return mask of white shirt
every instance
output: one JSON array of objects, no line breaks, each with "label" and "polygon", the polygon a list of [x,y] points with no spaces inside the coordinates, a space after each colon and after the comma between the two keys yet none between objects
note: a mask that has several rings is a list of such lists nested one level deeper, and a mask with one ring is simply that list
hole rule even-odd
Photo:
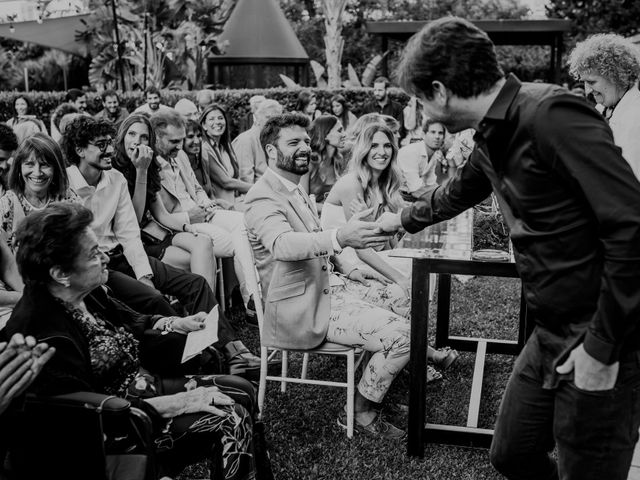
[{"label": "white shirt", "polygon": [[630,165],[637,179],[640,180],[640,93],[637,82],[632,88],[627,91],[614,109],[609,121],[610,127],[613,133],[615,144],[619,146],[622,150],[622,154],[625,159]]},{"label": "white shirt", "polygon": [[125,177],[119,171],[112,169],[103,171],[96,187],[90,186],[76,166],[73,165],[67,168],[70,186],[80,197],[84,206],[92,211],[94,218],[92,227],[97,237],[100,248],[107,252],[118,245],[122,246],[125,257],[135,273],[137,278],[147,275],[152,275],[152,271],[140,237],[140,231]]},{"label": "white shirt", "polygon": [[431,159],[428,158],[425,142],[421,141],[412,143],[401,148],[398,152],[398,164],[402,172],[404,179],[403,185],[406,185],[406,190],[411,193],[416,191],[425,186],[436,185],[436,178],[435,169],[437,156],[433,154]]},{"label": "white shirt", "polygon": [[163,112],[171,110],[173,110],[172,108],[162,104],[160,104],[158,109],[156,110],[151,110],[149,107],[148,103],[145,103],[134,110],[134,113],[145,113],[151,115],[155,113]]}]

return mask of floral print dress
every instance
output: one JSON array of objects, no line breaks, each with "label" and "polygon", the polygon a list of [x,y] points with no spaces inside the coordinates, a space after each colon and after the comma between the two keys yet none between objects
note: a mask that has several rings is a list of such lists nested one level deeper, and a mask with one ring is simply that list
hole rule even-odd
[{"label": "floral print dress", "polygon": [[225,381],[225,376],[189,376],[172,379],[162,379],[152,375],[140,367],[138,357],[138,340],[125,327],[116,327],[100,315],[61,302],[88,339],[91,365],[99,391],[128,398],[144,399],[191,390],[201,386],[216,386],[236,401],[235,405],[217,407],[225,412],[225,416],[203,413],[188,414],[166,419],[154,441],[163,475],[173,476],[178,474],[185,466],[203,456],[207,456],[212,460],[211,471],[212,478],[232,480],[249,480],[255,478],[252,437],[252,419],[248,410],[241,404],[247,395],[245,391]]}]

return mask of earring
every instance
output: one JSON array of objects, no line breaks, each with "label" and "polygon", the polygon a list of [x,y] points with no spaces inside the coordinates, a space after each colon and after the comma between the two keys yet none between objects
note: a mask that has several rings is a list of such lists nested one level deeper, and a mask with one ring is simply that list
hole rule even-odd
[{"label": "earring", "polygon": [[60,282],[65,288],[69,288],[70,287],[70,283],[69,279],[64,279]]}]

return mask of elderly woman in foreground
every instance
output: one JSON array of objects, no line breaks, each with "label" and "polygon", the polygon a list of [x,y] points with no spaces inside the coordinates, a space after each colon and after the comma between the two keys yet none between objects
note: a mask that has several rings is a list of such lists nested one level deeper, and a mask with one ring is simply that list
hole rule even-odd
[{"label": "elderly woman in foreground", "polygon": [[138,349],[145,344],[143,333],[152,330],[176,331],[184,333],[202,328],[201,314],[184,318],[141,315],[112,300],[101,287],[107,279],[107,257],[99,248],[96,236],[90,227],[93,217],[90,211],[79,205],[67,203],[56,203],[44,209],[33,213],[24,219],[16,232],[17,262],[25,284],[25,291],[6,327],[7,336],[18,332],[46,342],[57,351],[28,390],[38,394],[49,395],[87,391],[123,396],[148,413],[153,421],[159,471],[163,475],[175,476],[188,464],[198,458],[209,458],[212,463],[211,478],[240,479],[255,479],[252,436],[253,387],[246,381],[234,376],[195,376],[165,379],[140,370]]},{"label": "elderly woman in foreground", "polygon": [[603,112],[608,121],[614,136],[615,144],[621,148],[623,157],[630,165],[636,177],[640,180],[640,122],[638,118],[640,110],[640,91],[638,85],[640,74],[640,48],[630,40],[615,34],[598,34],[578,43],[570,55],[569,63],[571,75],[584,82],[586,94],[592,94],[597,104],[604,108]]}]

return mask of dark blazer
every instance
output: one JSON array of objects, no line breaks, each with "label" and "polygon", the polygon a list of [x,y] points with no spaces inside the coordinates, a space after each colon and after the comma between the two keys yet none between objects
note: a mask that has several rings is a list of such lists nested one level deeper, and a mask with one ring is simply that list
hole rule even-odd
[{"label": "dark blazer", "polygon": [[[16,333],[34,336],[38,342],[44,342],[56,348],[56,353],[45,366],[30,388],[30,392],[48,395],[54,395],[82,391],[98,391],[94,386],[87,339],[77,324],[58,301],[44,288],[26,287],[22,298],[17,304],[3,332],[7,339]],[[146,329],[150,329],[160,316],[139,314],[108,295],[103,288],[99,287],[91,292],[84,300],[88,310],[93,313],[98,313],[115,326],[129,328],[136,337],[140,339]]]}]

